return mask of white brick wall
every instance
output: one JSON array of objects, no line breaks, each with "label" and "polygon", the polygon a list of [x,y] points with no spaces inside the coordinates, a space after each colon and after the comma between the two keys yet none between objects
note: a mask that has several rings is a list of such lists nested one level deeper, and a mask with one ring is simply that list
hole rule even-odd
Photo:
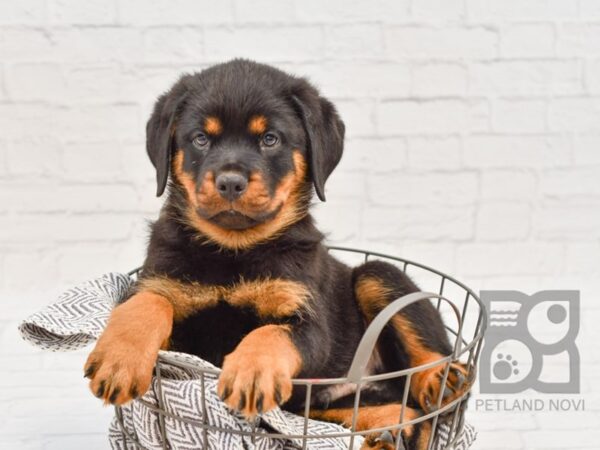
[{"label": "white brick wall", "polygon": [[154,218],[161,202],[154,198],[153,173],[144,151],[144,124],[154,99],[182,73],[237,56],[256,58],[309,77],[337,103],[348,127],[347,153],[328,186],[328,203],[317,207],[317,218],[333,242],[376,248],[428,263],[454,274],[475,288],[515,288],[530,292],[557,287],[581,289],[584,312],[580,338],[586,413],[469,413],[481,433],[476,449],[598,448],[600,412],[600,358],[597,350],[600,276],[600,3],[596,0],[413,0],[353,1],[282,0],[276,1],[124,0],[9,0],[0,2],[0,289],[3,305],[0,320],[0,449],[54,449],[107,448],[104,434],[111,413],[90,396],[80,372],[86,352],[61,355],[40,353],[19,340],[15,328],[20,319],[54,298],[64,287],[106,271],[130,269],[142,260],[146,238],[146,220]]}]

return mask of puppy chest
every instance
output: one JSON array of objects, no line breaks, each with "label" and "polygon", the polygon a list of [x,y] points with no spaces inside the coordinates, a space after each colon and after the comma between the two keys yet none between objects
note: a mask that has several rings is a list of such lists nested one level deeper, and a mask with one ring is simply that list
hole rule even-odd
[{"label": "puppy chest", "polygon": [[154,292],[167,298],[173,306],[174,314],[174,323],[170,346],[172,350],[185,352],[197,355],[215,364],[220,365],[225,355],[233,351],[242,338],[255,328],[268,323],[277,323],[311,312],[311,297],[307,288],[299,282],[277,278],[269,278],[249,280],[241,279],[237,282],[228,286],[207,284],[199,282],[184,282],[164,277],[141,280],[140,289]]},{"label": "puppy chest", "polygon": [[225,304],[235,309],[241,309],[250,311],[259,319],[264,321],[284,319],[311,312],[311,295],[307,287],[300,282],[278,278],[260,278],[252,280],[242,279],[228,286],[207,284],[199,282],[184,282],[164,277],[157,277],[141,280],[139,290],[147,290],[166,297],[172,304],[174,309],[174,319],[176,323],[199,313],[216,307],[221,304]]},{"label": "puppy chest", "polygon": [[235,349],[244,336],[254,329],[261,325],[260,319],[251,309],[232,306],[224,302],[219,302],[217,305],[194,313],[182,320],[174,323],[170,344],[170,349],[196,355],[218,366],[222,365],[224,357]]}]

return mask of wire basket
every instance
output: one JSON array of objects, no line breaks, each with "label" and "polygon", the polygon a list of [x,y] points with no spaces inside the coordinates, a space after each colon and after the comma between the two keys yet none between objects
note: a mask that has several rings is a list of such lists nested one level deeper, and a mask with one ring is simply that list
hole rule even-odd
[{"label": "wire basket", "polygon": [[[430,291],[411,293],[395,300],[380,312],[369,325],[357,348],[347,376],[343,378],[313,379],[293,379],[294,389],[301,389],[305,392],[303,433],[294,435],[262,430],[257,431],[258,419],[253,425],[252,430],[226,429],[207,423],[205,385],[205,377],[218,377],[220,370],[203,367],[171,357],[167,354],[160,354],[154,369],[157,402],[156,406],[140,398],[136,400],[138,406],[158,415],[158,425],[162,449],[171,449],[165,418],[196,428],[202,432],[204,449],[210,448],[207,432],[216,431],[247,436],[254,441],[257,437],[292,440],[303,450],[310,446],[311,440],[327,438],[348,438],[348,449],[354,449],[357,436],[400,430],[424,421],[431,421],[431,435],[427,446],[428,450],[433,449],[440,420],[446,423],[445,450],[455,449],[464,425],[464,415],[470,388],[462,395],[442,406],[442,388],[434,411],[411,420],[405,420],[404,411],[408,401],[411,378],[417,373],[445,363],[442,386],[445,386],[451,363],[459,361],[466,365],[469,380],[475,380],[477,364],[485,330],[487,326],[487,316],[484,305],[476,294],[464,284],[452,277],[425,265],[380,253],[342,247],[331,246],[327,249],[340,259],[354,265],[376,259],[393,263],[406,273],[422,288],[426,286]],[[445,326],[453,348],[453,353],[428,364],[387,373],[372,375],[365,375],[366,368],[378,338],[388,321],[403,308],[417,301],[433,301],[444,318]],[[314,386],[338,386],[354,384],[352,427],[333,433],[317,435],[307,433]],[[370,383],[404,378],[403,395],[397,400],[402,402],[401,414],[396,424],[374,429],[357,431],[356,426],[362,388]],[[164,400],[161,386],[167,366],[190,370],[199,375],[202,390],[201,401],[202,420],[179,417],[164,409]],[[135,448],[146,449],[137,438],[136,433],[131,433],[124,423],[122,407],[116,406],[116,415],[118,426],[124,442],[132,443]],[[397,439],[396,449],[403,448],[401,439]],[[129,274],[137,275],[139,268]]]}]

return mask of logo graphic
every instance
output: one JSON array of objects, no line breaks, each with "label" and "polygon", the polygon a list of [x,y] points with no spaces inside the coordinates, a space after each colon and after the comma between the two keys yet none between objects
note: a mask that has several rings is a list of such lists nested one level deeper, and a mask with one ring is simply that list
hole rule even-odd
[{"label": "logo graphic", "polygon": [[575,342],[580,327],[580,291],[568,290],[542,291],[530,296],[518,291],[490,291],[481,291],[481,299],[487,306],[489,317],[489,325],[481,355],[480,372],[480,393],[509,394],[518,393],[528,389],[533,389],[541,393],[579,393],[580,383],[580,357]]}]

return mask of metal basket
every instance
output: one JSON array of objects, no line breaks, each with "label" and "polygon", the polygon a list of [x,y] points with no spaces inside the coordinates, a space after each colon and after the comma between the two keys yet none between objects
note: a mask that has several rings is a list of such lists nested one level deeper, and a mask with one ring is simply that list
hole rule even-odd
[{"label": "metal basket", "polygon": [[[466,363],[470,381],[475,379],[477,363],[487,323],[485,307],[477,295],[468,287],[454,278],[430,267],[408,260],[379,253],[343,247],[330,246],[329,251],[342,259],[351,259],[353,263],[360,263],[375,259],[384,260],[398,266],[422,287],[426,285],[431,288],[431,292],[418,292],[409,294],[395,300],[379,313],[368,327],[358,346],[347,376],[343,378],[315,379],[294,379],[292,385],[302,387],[306,390],[304,414],[304,434],[290,435],[261,430],[260,437],[301,440],[303,450],[315,439],[328,438],[349,438],[349,449],[355,449],[354,441],[356,436],[401,429],[431,419],[432,430],[428,445],[430,450],[436,438],[436,431],[441,417],[450,426],[444,450],[454,449],[464,427],[464,414],[469,391],[442,407],[442,391],[437,401],[437,408],[432,412],[412,420],[404,420],[404,410],[407,404],[411,378],[414,374],[440,364],[445,364],[442,386],[446,383],[451,362],[459,361]],[[364,376],[364,372],[379,335],[389,320],[403,308],[414,302],[434,300],[438,310],[446,305],[455,323],[449,323],[448,317],[444,317],[445,325],[453,346],[453,353],[429,364],[388,373]],[[310,403],[313,387],[317,385],[332,386],[350,383],[355,385],[352,426],[347,431],[317,436],[307,434],[310,411]],[[394,379],[405,378],[404,389],[401,400],[403,408],[397,424],[368,430],[356,431],[357,412],[360,403],[361,389],[366,383]],[[154,374],[156,378],[158,407],[141,399],[135,400],[158,415],[162,448],[170,449],[169,439],[165,425],[165,416],[202,430],[205,449],[209,448],[207,436],[207,431],[217,431],[249,436],[254,440],[258,436],[258,432],[233,429],[225,429],[200,421],[175,416],[163,408],[162,389],[162,373],[166,365],[192,370],[199,374],[202,388],[202,412],[206,411],[206,401],[204,397],[205,375],[218,376],[219,370],[207,369],[171,358],[167,355],[159,355]],[[124,442],[130,442],[140,449],[146,448],[125,427],[121,407],[115,407],[117,420]],[[396,449],[402,448],[401,439],[397,439]],[[139,268],[130,274],[138,275]],[[252,429],[256,430],[257,422]]]}]

